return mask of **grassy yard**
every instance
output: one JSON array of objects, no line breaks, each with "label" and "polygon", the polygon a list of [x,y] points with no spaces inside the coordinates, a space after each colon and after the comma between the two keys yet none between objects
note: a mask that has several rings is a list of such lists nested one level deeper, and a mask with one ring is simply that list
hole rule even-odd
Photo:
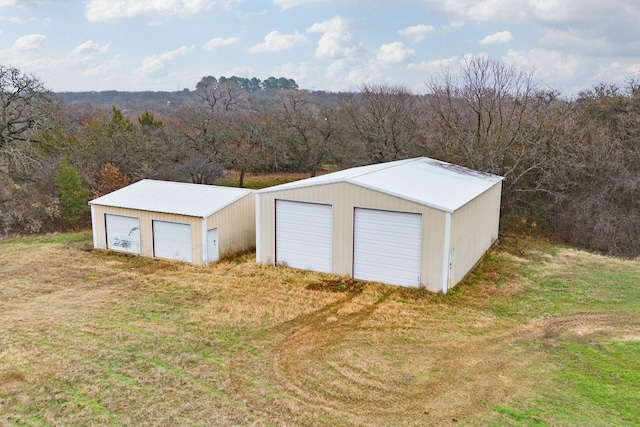
[{"label": "grassy yard", "polygon": [[640,426],[640,262],[604,257],[545,243],[530,244],[523,255],[506,245],[493,250],[477,270],[447,295],[434,295],[421,290],[350,281],[335,276],[255,264],[253,253],[203,268],[91,250],[89,232],[0,241],[0,426],[122,426],[152,425],[227,426],[231,425],[278,426],[440,426],[455,425],[478,426]]}]

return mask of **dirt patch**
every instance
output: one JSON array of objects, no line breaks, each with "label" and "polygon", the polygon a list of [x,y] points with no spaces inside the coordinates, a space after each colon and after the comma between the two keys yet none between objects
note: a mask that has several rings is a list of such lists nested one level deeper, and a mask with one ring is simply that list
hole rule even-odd
[{"label": "dirt patch", "polygon": [[349,278],[342,279],[329,279],[312,283],[307,286],[307,290],[333,292],[341,292],[358,294],[362,292],[366,283],[365,282]]},{"label": "dirt patch", "polygon": [[540,318],[531,322],[518,332],[518,336],[543,338],[547,343],[562,337],[574,337],[588,339],[596,336],[614,340],[624,340],[628,336],[640,336],[640,315],[629,314],[589,313],[560,316],[555,316]]},{"label": "dirt patch", "polygon": [[12,370],[7,370],[3,371],[0,371],[0,383],[4,386],[14,383],[19,383],[26,382],[26,375],[20,371]]},{"label": "dirt patch", "polygon": [[[3,370],[0,370],[0,388],[4,394],[5,393],[10,394],[18,392],[22,390],[29,385],[27,374],[21,371],[14,369],[7,369]],[[1,404],[1,398],[0,401]]]}]

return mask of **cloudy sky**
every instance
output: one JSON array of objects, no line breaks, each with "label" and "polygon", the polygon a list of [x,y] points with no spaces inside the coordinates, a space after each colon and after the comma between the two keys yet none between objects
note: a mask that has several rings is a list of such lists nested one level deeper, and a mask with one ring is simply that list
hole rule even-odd
[{"label": "cloudy sky", "polygon": [[557,89],[569,97],[600,82],[624,84],[626,77],[640,77],[640,0],[181,0],[0,0],[0,65],[12,66],[37,77],[52,91],[120,90],[125,91],[194,89],[197,82],[205,75],[267,78],[271,76],[293,78],[303,89],[337,91],[354,89],[366,83],[384,83],[404,86],[417,93],[425,93],[425,82],[440,77],[444,70],[456,71],[467,56],[484,55],[535,72],[535,81],[539,87]]}]

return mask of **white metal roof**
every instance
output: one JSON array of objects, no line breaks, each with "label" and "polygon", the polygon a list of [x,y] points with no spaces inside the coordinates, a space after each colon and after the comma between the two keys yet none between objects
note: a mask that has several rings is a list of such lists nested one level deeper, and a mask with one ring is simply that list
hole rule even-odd
[{"label": "white metal roof", "polygon": [[375,190],[448,212],[452,212],[492,187],[503,179],[499,176],[477,171],[426,157],[409,159],[352,168],[259,190],[257,194],[277,191],[342,182],[346,182]]},{"label": "white metal roof", "polygon": [[191,216],[202,217],[207,217],[252,192],[253,190],[228,187],[153,180],[142,180],[91,201],[88,203],[100,205]]}]

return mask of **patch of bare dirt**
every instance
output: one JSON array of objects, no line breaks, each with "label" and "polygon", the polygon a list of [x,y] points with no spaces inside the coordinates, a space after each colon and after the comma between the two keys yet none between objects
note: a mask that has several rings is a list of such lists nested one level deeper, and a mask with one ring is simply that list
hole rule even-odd
[{"label": "patch of bare dirt", "polygon": [[365,287],[365,282],[349,278],[334,279],[332,278],[312,283],[307,286],[307,289],[317,291],[335,292],[356,293],[361,293]]},{"label": "patch of bare dirt", "polygon": [[580,337],[586,339],[593,337],[606,337],[606,339],[621,340],[640,336],[640,315],[630,314],[604,313],[587,313],[559,316],[553,316],[536,319],[517,332],[520,337],[542,338],[548,343],[558,338],[567,337]]}]

